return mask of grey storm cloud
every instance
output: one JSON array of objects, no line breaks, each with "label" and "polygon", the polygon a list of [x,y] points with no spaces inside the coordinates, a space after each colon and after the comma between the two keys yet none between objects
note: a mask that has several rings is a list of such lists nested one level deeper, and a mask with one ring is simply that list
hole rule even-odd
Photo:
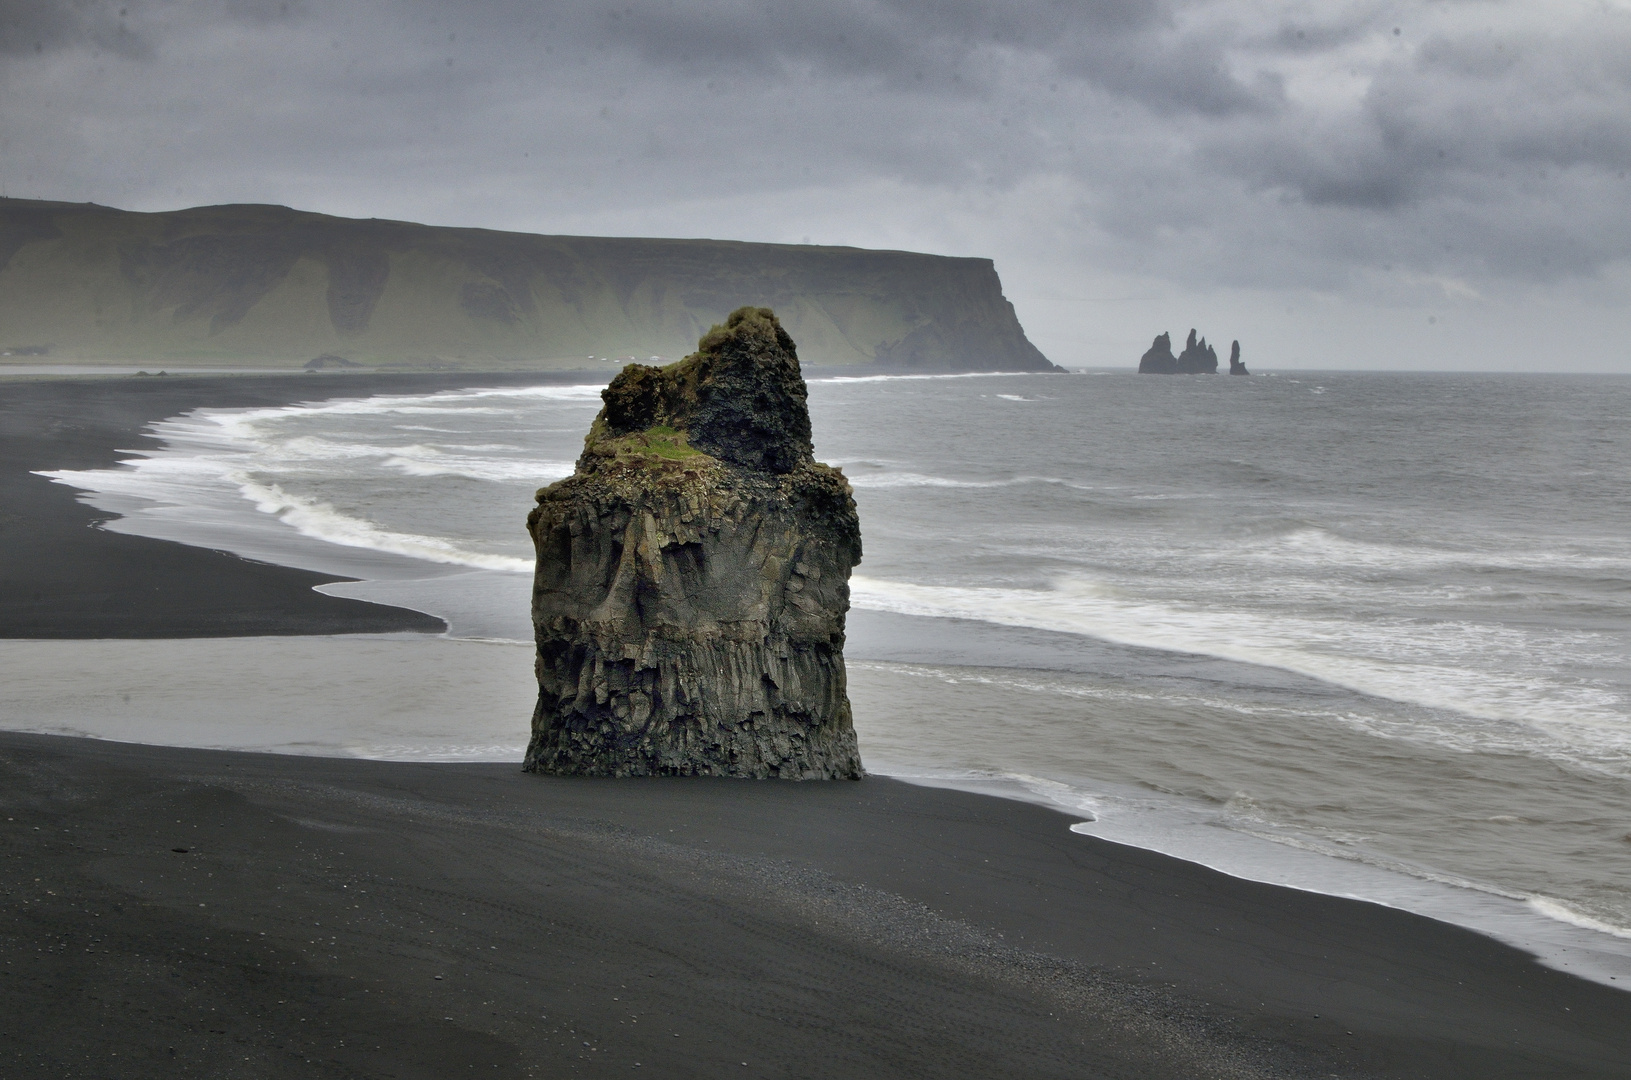
[{"label": "grey storm cloud", "polygon": [[1574,40],[1455,40],[1440,36],[1428,42],[1408,61],[1382,65],[1357,108],[1305,139],[1288,139],[1285,131],[1265,131],[1236,142],[1233,152],[1221,151],[1218,159],[1268,184],[1284,184],[1312,203],[1344,204],[1386,210],[1447,193],[1489,193],[1484,182],[1518,172],[1517,187],[1543,169],[1599,169],[1620,173],[1631,163],[1631,25],[1608,40],[1583,34]]},{"label": "grey storm cloud", "polygon": [[238,23],[252,26],[297,17],[306,11],[305,0],[162,0],[158,3],[135,0],[0,0],[0,64],[7,58],[78,48],[138,60],[153,60],[153,40],[169,37],[186,25]]},{"label": "grey storm cloud", "polygon": [[1225,73],[1219,48],[1200,37],[1174,34],[1173,6],[1158,0],[1093,0],[1086,2],[947,3],[924,0],[855,0],[827,4],[775,5],[741,1],[682,4],[649,1],[602,8],[575,4],[529,5],[512,10],[518,23],[542,24],[560,38],[590,47],[630,49],[646,62],[694,77],[720,73],[773,79],[804,71],[835,79],[861,79],[880,88],[917,93],[993,93],[999,89],[998,72],[1016,60],[1035,58],[1057,79],[1077,80],[1134,98],[1160,111],[1196,111],[1213,115],[1261,106],[1262,86],[1239,83]]},{"label": "grey storm cloud", "polygon": [[670,4],[632,5],[606,15],[609,38],[638,48],[644,58],[693,70],[714,70],[718,65],[747,66],[778,75],[790,65],[808,65],[837,76],[863,76],[902,88],[921,89],[925,79],[940,87],[953,75],[971,74],[969,90],[981,85],[977,75],[988,65],[983,55],[1005,50],[1028,52],[1056,50],[1062,41],[1124,39],[1165,21],[1159,4],[1139,2],[973,4],[857,1],[827,5],[789,5],[779,8],[747,2],[676,7]]},{"label": "grey storm cloud", "polygon": [[32,0],[0,0],[0,62],[9,57],[24,56],[76,46],[86,46],[133,58],[148,56],[147,46],[126,24],[121,5],[105,3],[36,2]]},{"label": "grey storm cloud", "polygon": [[1491,283],[1544,283],[1608,273],[1631,254],[1631,10],[1616,0],[1547,3],[1309,0],[854,0],[777,4],[736,0],[629,0],[625,3],[215,0],[0,0],[0,178],[8,191],[149,207],[204,201],[285,201],[317,209],[546,231],[657,232],[898,245],[973,254],[1045,253],[1048,264],[1131,274],[1181,287],[1344,288],[1402,269],[1473,296]]},{"label": "grey storm cloud", "polygon": [[1386,59],[1371,70],[1366,87],[1347,109],[1294,111],[1271,120],[1207,134],[1197,141],[1197,155],[1218,175],[1234,177],[1252,191],[1276,197],[1303,214],[1329,211],[1332,222],[1372,230],[1372,242],[1353,244],[1376,259],[1389,250],[1399,259],[1479,274],[1548,280],[1569,273],[1591,273],[1631,252],[1625,212],[1631,205],[1626,175],[1631,163],[1631,20],[1625,12],[1601,9],[1577,19],[1514,29],[1473,26],[1437,31],[1407,54]]}]

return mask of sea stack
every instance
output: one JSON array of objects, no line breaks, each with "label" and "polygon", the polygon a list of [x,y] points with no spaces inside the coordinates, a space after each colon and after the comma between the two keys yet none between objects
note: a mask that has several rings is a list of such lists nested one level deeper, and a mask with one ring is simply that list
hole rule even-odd
[{"label": "sea stack", "polygon": [[573,475],[540,491],[527,523],[538,553],[532,604],[539,696],[524,768],[532,772],[602,776],[701,775],[804,779],[860,778],[863,774],[846,689],[843,650],[849,574],[862,557],[859,524],[851,489],[840,471],[813,460],[807,393],[793,342],[769,308],[740,308],[702,338],[695,354],[662,368],[631,363],[608,386]]},{"label": "sea stack", "polygon": [[1219,365],[1215,350],[1202,338],[1197,339],[1197,331],[1192,328],[1188,336],[1185,349],[1176,359],[1176,373],[1187,374],[1216,373]]},{"label": "sea stack", "polygon": [[1248,375],[1249,372],[1240,357],[1240,343],[1236,340],[1232,342],[1229,375]]},{"label": "sea stack", "polygon": [[[1164,332],[1155,338],[1150,349],[1140,358],[1138,373],[1169,374],[1216,374],[1220,366],[1215,348],[1203,338],[1198,338],[1196,329],[1191,328],[1183,352],[1175,357],[1172,352],[1170,336]],[[1239,342],[1235,341],[1231,361],[1230,374],[1246,374],[1244,366],[1239,364]]]},{"label": "sea stack", "polygon": [[1164,332],[1154,338],[1151,348],[1141,357],[1138,369],[1139,373],[1173,374],[1177,372],[1177,358],[1172,354],[1170,334]]}]

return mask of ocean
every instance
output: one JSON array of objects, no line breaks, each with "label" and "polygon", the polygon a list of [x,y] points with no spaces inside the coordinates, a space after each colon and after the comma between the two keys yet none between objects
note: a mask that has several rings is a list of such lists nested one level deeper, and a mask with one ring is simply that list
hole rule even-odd
[{"label": "ocean", "polygon": [[[1530,949],[1555,965],[1631,989],[1631,378],[1373,373],[1282,373],[1241,378],[1079,373],[813,378],[809,389],[818,458],[841,467],[854,485],[866,552],[853,580],[848,665],[862,756],[870,771],[1050,803],[1079,815],[1077,829],[1279,884],[1371,899],[1474,927]],[[13,690],[0,712],[33,693],[35,727],[151,741],[381,757],[519,759],[527,732],[530,544],[523,523],[535,488],[567,475],[599,403],[598,386],[553,384],[189,413],[154,426],[165,446],[104,471],[48,473],[123,517],[109,526],[365,579],[323,590],[433,611],[453,628],[433,643],[388,637],[243,647],[217,643],[32,643],[47,674],[77,644],[84,663],[152,692],[150,708],[60,705],[57,727],[42,710],[53,675]],[[300,709],[188,707],[204,692],[275,701],[290,676],[266,668],[276,655],[322,691]],[[163,650],[187,650],[194,684],[153,675]]]}]

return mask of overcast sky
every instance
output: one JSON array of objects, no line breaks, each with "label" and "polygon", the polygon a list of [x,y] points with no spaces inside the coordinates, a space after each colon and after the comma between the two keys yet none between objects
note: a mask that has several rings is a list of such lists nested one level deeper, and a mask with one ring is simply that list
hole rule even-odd
[{"label": "overcast sky", "polygon": [[1239,340],[1254,367],[1449,368],[1631,371],[1631,0],[1324,2],[1124,0],[849,0],[577,3],[380,0],[0,0],[0,184],[8,194],[157,210],[220,202],[271,202],[344,215],[555,233],[686,236],[885,247],[993,258],[1027,331],[1048,356],[1065,365],[1131,365],[1159,330]]}]

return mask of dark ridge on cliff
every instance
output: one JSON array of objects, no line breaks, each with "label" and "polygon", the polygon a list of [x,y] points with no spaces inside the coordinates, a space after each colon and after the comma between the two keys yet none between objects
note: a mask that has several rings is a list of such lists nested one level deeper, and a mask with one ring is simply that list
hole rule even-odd
[{"label": "dark ridge on cliff", "polygon": [[607,388],[574,475],[540,491],[527,523],[538,552],[533,601],[539,697],[524,767],[535,772],[601,776],[719,775],[805,779],[857,778],[862,772],[846,689],[843,650],[850,570],[862,556],[859,525],[850,487],[839,471],[813,461],[806,391],[793,341],[768,308],[741,308],[705,335],[692,357],[662,368],[630,364]]},{"label": "dark ridge on cliff", "polygon": [[31,349],[49,361],[121,361],[297,367],[314,356],[333,354],[367,366],[469,369],[584,369],[686,354],[698,336],[746,299],[775,308],[803,346],[805,362],[823,366],[875,364],[920,370],[1053,370],[1053,365],[1028,341],[990,260],[889,251],[707,240],[546,236],[325,216],[277,206],[229,205],[147,214],[82,204],[0,199],[0,351]]}]

